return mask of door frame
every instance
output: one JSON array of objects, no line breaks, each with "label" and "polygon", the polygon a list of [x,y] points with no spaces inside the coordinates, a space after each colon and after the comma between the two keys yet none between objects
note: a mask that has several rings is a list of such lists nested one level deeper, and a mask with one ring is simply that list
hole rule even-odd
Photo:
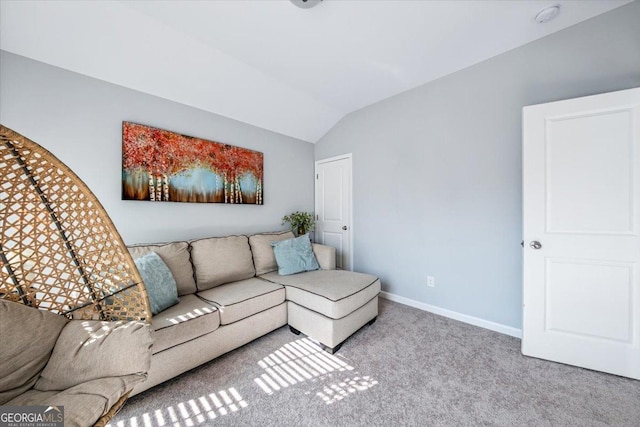
[{"label": "door frame", "polygon": [[349,199],[348,197],[349,221],[349,247],[350,251],[349,256],[349,260],[350,270],[353,271],[354,265],[354,243],[353,198],[353,153],[346,153],[341,155],[340,155],[318,160],[315,161],[314,172],[315,177],[314,180],[314,213],[316,213],[316,218],[318,218],[317,214],[318,204],[318,169],[319,165],[341,160],[348,160],[350,165],[349,170],[348,183]]}]

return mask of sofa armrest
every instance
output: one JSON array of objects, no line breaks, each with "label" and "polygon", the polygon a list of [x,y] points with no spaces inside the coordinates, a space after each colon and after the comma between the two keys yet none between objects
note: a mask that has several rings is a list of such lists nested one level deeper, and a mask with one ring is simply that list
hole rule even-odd
[{"label": "sofa armrest", "polygon": [[321,270],[336,270],[336,251],[334,247],[313,243],[313,251],[320,266]]}]

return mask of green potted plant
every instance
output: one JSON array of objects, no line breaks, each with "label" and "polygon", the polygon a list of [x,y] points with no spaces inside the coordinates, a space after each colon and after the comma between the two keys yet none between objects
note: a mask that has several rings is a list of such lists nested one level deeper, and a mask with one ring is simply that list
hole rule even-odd
[{"label": "green potted plant", "polygon": [[303,235],[314,229],[314,218],[313,213],[296,211],[288,215],[285,215],[282,219],[282,225],[289,223],[293,232],[298,236]]}]

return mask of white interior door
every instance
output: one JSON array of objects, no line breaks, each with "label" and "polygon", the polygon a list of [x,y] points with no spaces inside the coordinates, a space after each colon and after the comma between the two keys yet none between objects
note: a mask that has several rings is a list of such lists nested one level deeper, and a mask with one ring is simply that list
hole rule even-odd
[{"label": "white interior door", "polygon": [[316,162],[316,184],[315,188],[316,200],[315,206],[316,220],[315,236],[318,243],[328,245],[336,248],[336,263],[338,268],[346,270],[352,270],[352,261],[353,257],[352,248],[352,186],[351,182],[352,160],[351,155],[349,154]]},{"label": "white interior door", "polygon": [[633,378],[640,379],[640,226],[640,88],[527,107],[523,111],[523,203],[524,223],[523,354]]}]

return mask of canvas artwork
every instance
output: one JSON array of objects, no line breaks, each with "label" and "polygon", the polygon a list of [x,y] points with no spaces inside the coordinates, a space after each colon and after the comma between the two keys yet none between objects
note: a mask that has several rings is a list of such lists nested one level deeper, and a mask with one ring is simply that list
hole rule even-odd
[{"label": "canvas artwork", "polygon": [[245,204],[263,205],[263,153],[247,149],[184,135],[156,128],[123,121],[122,152],[123,161],[122,176],[122,196],[124,200],[133,200]]}]

